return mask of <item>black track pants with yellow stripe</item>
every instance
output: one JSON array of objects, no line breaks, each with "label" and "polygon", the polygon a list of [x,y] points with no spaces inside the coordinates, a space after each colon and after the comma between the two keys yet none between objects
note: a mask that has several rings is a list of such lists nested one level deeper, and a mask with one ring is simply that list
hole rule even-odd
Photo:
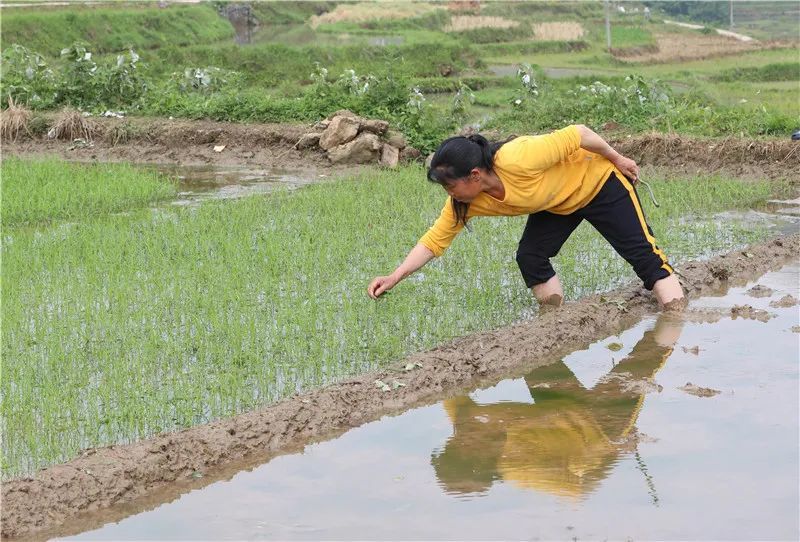
[{"label": "black track pants with yellow stripe", "polygon": [[633,268],[648,290],[652,289],[655,282],[670,275],[673,271],[665,255],[657,246],[652,231],[646,222],[636,190],[626,178],[620,179],[612,172],[601,189],[588,205],[569,215],[560,215],[544,211],[529,215],[528,221],[519,244],[516,259],[527,287],[545,282],[556,274],[549,260],[557,254],[566,240],[583,219],[589,221],[613,247]]}]

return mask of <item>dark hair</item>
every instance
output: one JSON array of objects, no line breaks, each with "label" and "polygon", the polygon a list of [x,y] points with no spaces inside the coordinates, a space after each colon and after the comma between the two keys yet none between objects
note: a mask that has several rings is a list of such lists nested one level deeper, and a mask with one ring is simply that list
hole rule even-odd
[{"label": "dark hair", "polygon": [[[494,155],[501,146],[508,141],[496,142],[490,142],[478,133],[474,135],[452,137],[442,142],[434,154],[427,173],[428,180],[444,186],[468,176],[471,170],[477,167],[492,171]],[[469,204],[451,199],[452,206],[457,222],[466,225],[466,218]]]}]

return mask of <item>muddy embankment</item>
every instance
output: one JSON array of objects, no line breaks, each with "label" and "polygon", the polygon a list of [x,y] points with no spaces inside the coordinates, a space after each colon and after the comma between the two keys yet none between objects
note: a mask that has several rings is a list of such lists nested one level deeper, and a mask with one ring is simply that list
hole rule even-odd
[{"label": "muddy embankment", "polygon": [[[62,141],[46,138],[47,120],[32,134],[23,134],[17,140],[3,143],[3,151],[10,155],[51,155],[70,160],[89,161],[126,161],[140,163],[174,163],[182,165],[214,164],[285,168],[300,170],[324,169],[343,172],[348,166],[333,166],[320,148],[297,150],[294,145],[310,126],[293,124],[249,124],[202,121],[132,118],[91,118],[97,133],[91,142]],[[657,133],[632,136],[618,136],[612,131],[602,134],[622,153],[645,165],[668,167],[672,171],[692,174],[718,172],[740,177],[759,179],[800,178],[800,143],[786,139],[766,140],[739,138],[724,138],[708,139]],[[224,150],[217,152],[213,148],[223,146]]]},{"label": "muddy embankment", "polygon": [[[84,531],[178,498],[184,492],[232,477],[236,472],[256,466],[277,455],[300,450],[304,444],[330,439],[356,426],[421,405],[425,405],[551,362],[600,338],[619,332],[658,308],[650,295],[636,284],[569,303],[559,309],[506,328],[461,338],[442,346],[395,363],[393,369],[368,374],[291,397],[270,406],[235,417],[130,444],[91,449],[70,462],[40,470],[34,476],[5,482],[2,488],[2,534],[5,538],[28,535],[36,539]],[[679,268],[679,275],[690,297],[712,294],[754,278],[798,256],[800,234],[794,234],[701,262],[690,262]],[[406,386],[382,392],[374,381],[400,381]]]}]

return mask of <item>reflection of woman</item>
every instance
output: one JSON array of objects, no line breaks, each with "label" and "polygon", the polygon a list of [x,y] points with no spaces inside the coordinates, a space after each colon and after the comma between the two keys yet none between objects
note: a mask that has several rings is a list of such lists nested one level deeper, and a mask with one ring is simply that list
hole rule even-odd
[{"label": "reflection of woman", "polygon": [[637,344],[626,358],[621,361],[592,390],[585,389],[563,361],[534,370],[525,379],[535,404],[505,403],[479,405],[466,396],[444,401],[445,408],[454,426],[454,433],[441,453],[432,457],[432,462],[440,481],[447,491],[457,493],[473,493],[487,490],[494,480],[502,479],[524,488],[540,490],[559,495],[578,497],[592,491],[606,477],[621,451],[618,444],[626,438],[633,428],[644,399],[644,391],[631,383],[652,379],[671,353],[680,332],[680,322],[662,316]]}]

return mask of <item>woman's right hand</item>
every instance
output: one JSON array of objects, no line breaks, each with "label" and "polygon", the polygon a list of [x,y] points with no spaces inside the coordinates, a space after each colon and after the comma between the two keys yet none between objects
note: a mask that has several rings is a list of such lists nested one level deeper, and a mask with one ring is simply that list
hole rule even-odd
[{"label": "woman's right hand", "polygon": [[367,291],[368,295],[373,299],[377,299],[380,295],[394,287],[399,281],[391,275],[389,276],[383,276],[377,277],[369,284]]}]

